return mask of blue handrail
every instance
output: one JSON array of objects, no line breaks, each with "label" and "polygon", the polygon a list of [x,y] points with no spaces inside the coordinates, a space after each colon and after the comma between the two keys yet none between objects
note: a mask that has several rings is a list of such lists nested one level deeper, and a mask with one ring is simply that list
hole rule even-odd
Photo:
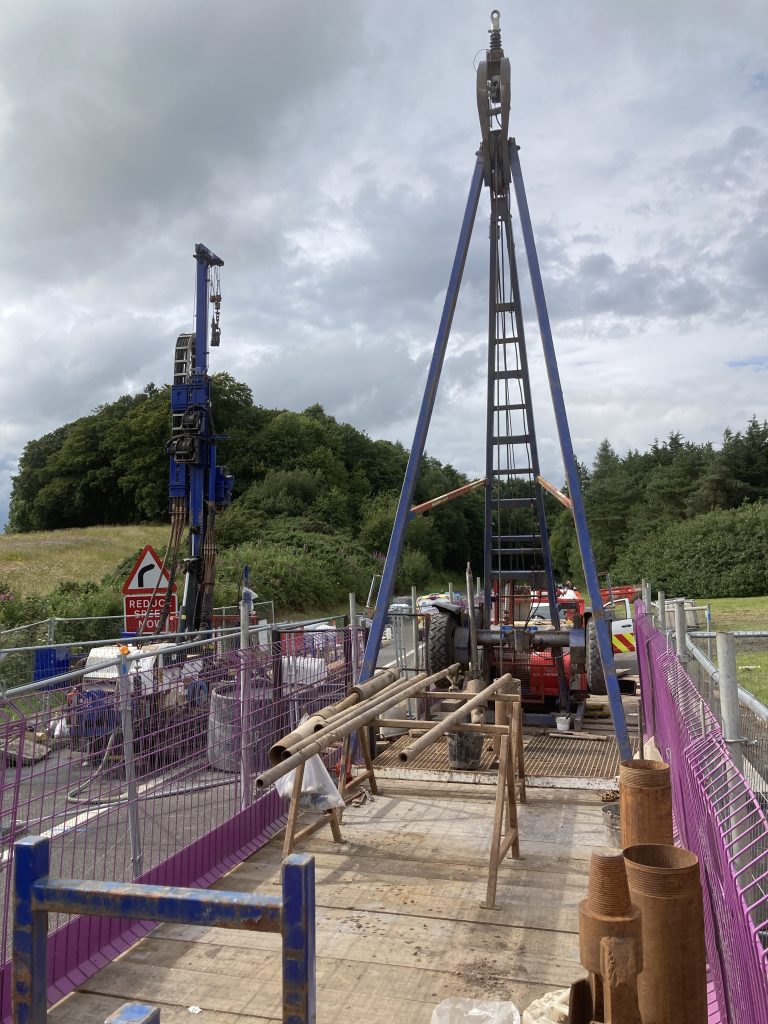
[{"label": "blue handrail", "polygon": [[[13,1024],[47,1024],[47,917],[49,913],[82,914],[194,925],[278,932],[282,938],[283,1024],[315,1024],[316,1007],[315,940],[315,877],[314,858],[305,854],[292,854],[282,864],[282,897],[246,893],[127,883],[51,878],[49,839],[30,836],[15,842],[14,872],[13,967]],[[160,1017],[152,1015],[152,1008],[142,1004],[129,1004],[117,1011],[117,1023],[154,1024]]]}]

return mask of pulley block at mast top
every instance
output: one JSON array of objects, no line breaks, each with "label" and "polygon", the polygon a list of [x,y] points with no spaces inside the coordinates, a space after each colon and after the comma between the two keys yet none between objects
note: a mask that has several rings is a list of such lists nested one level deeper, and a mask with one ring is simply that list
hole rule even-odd
[{"label": "pulley block at mast top", "polygon": [[510,61],[505,57],[501,41],[499,10],[493,10],[491,14],[490,45],[486,52],[486,59],[477,65],[477,103],[481,129],[484,182],[496,196],[504,195],[508,190],[511,174],[508,146],[510,103]]}]

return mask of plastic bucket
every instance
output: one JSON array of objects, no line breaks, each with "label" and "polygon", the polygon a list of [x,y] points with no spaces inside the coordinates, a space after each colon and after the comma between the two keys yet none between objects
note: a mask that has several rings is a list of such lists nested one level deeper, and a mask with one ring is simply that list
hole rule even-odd
[{"label": "plastic bucket", "polygon": [[447,732],[447,741],[448,758],[450,767],[457,770],[475,770],[479,767],[482,753],[484,735],[479,733],[457,733]]},{"label": "plastic bucket", "polygon": [[562,732],[566,732],[570,731],[571,720],[570,716],[564,715],[566,716],[556,716],[556,727],[557,731]]}]

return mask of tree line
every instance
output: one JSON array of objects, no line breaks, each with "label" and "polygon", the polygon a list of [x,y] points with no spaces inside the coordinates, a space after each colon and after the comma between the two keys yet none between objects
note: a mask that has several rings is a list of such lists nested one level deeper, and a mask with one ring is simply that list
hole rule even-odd
[{"label": "tree line", "polygon": [[[362,589],[387,546],[408,455],[403,445],[375,439],[327,414],[318,403],[300,413],[257,406],[248,386],[221,372],[212,378],[212,399],[217,431],[227,438],[220,442],[220,460],[235,476],[234,502],[218,521],[222,579],[234,578],[243,559],[256,565],[256,590],[293,589],[285,607],[318,606],[345,588]],[[768,592],[768,424],[753,417],[742,431],[726,430],[721,445],[688,442],[676,431],[644,452],[632,450],[621,457],[606,438],[599,447],[591,467],[579,466],[596,563],[617,582],[637,582],[643,575],[670,592],[699,596],[735,596]],[[167,441],[170,434],[170,388],[149,385],[140,394],[122,397],[26,445],[13,483],[8,530],[20,532],[167,519]],[[468,559],[478,572],[482,564],[483,495],[476,491],[410,522],[398,587],[427,585],[440,572],[462,573]],[[560,579],[582,577],[571,513],[545,497],[555,573]],[[467,477],[428,455],[422,465],[415,500],[423,501],[463,485]]]},{"label": "tree line", "polygon": [[[234,503],[218,518],[221,580],[237,579],[236,559],[251,562],[256,588],[266,596],[282,588],[290,591],[285,608],[320,607],[332,599],[327,580],[336,580],[332,559],[353,560],[356,568],[337,580],[338,599],[351,589],[366,590],[387,548],[394,511],[409,455],[403,445],[370,438],[365,432],[335,420],[318,403],[299,413],[255,405],[250,388],[224,372],[212,377],[212,404],[217,432],[225,438],[219,444],[219,461],[235,475]],[[168,458],[165,445],[170,435],[170,388],[149,385],[139,394],[122,397],[25,445],[13,483],[9,512],[9,533],[137,522],[162,521],[168,517]],[[481,561],[483,501],[474,500],[443,506],[426,519],[417,519],[409,526],[400,582],[424,586],[440,569],[462,570],[468,558]],[[427,455],[423,462],[416,497],[420,502],[466,483],[465,475]]]},{"label": "tree line", "polygon": [[[620,457],[606,438],[599,447],[591,469],[581,466],[585,506],[598,568],[610,572],[614,582],[634,583],[644,576],[672,594],[695,596],[749,596],[768,592],[768,422],[752,417],[742,431],[725,430],[721,446],[686,441],[679,432],[671,432],[664,442],[655,441],[647,451],[632,450]],[[570,514],[564,510],[551,525],[553,559],[563,574],[579,575],[579,556]]]}]

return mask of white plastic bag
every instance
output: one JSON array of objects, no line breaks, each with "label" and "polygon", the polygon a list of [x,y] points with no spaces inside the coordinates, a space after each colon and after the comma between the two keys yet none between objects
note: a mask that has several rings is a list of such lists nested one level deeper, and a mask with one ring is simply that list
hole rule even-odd
[{"label": "white plastic bag", "polygon": [[449,997],[436,1006],[432,1013],[431,1024],[520,1024],[520,1014],[515,1004],[506,1001],[500,1002],[475,1000],[467,998]]},{"label": "white plastic bag", "polygon": [[[305,762],[299,804],[305,810],[324,811],[346,806],[344,801],[319,755],[314,755]],[[297,768],[276,781],[275,786],[282,799],[291,800]]]},{"label": "white plastic bag", "polygon": [[53,735],[56,740],[66,740],[69,736],[69,728],[65,718],[61,717],[55,722],[53,730]]},{"label": "white plastic bag", "polygon": [[570,988],[565,988],[547,993],[543,996],[531,1003],[523,1013],[523,1024],[567,1024],[569,1017],[569,1006]]}]

